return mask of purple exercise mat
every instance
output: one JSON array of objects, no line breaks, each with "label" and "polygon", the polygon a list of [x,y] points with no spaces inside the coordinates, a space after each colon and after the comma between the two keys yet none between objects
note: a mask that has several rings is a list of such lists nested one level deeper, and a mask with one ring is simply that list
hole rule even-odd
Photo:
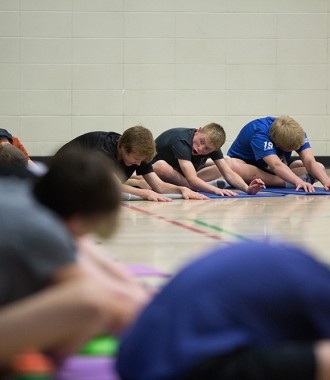
[{"label": "purple exercise mat", "polygon": [[134,275],[138,277],[141,276],[166,277],[170,277],[172,275],[168,273],[157,269],[149,265],[141,263],[131,263],[129,264],[125,264],[125,265],[132,273]]},{"label": "purple exercise mat", "polygon": [[79,356],[71,356],[63,361],[55,376],[55,380],[120,380],[115,370],[115,361],[113,358],[105,357]]}]

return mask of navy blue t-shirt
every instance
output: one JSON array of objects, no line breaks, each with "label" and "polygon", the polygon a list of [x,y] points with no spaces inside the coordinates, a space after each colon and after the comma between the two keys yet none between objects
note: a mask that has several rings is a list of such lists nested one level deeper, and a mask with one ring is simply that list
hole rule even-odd
[{"label": "navy blue t-shirt", "polygon": [[[255,164],[262,168],[267,167],[267,164],[263,160],[264,157],[275,154],[285,163],[289,164],[292,152],[285,152],[275,146],[270,137],[270,129],[276,117],[266,117],[251,121],[243,127],[227,152],[228,156],[232,157],[239,158],[248,163]],[[305,143],[295,152],[299,153],[303,150],[311,147],[306,135],[305,133]]]},{"label": "navy blue t-shirt", "polygon": [[181,380],[185,373],[209,357],[229,353],[244,347],[261,347],[289,341],[304,342],[330,338],[330,270],[298,247],[262,242],[245,242],[231,245],[224,248],[218,247],[186,267],[168,283],[147,307],[140,317],[123,338],[118,357],[117,367],[122,380]]}]

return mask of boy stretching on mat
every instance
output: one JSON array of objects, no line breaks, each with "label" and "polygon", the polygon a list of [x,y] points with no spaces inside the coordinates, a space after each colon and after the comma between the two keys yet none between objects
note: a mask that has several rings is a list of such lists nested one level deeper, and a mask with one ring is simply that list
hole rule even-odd
[{"label": "boy stretching on mat", "polygon": [[[220,188],[225,181],[217,181],[216,179],[223,176],[230,185],[247,193],[251,194],[255,194],[265,187],[263,181],[259,179],[253,179],[249,185],[236,173],[229,167],[224,158],[221,149],[222,146],[225,142],[226,137],[224,129],[216,123],[212,123],[198,129],[190,128],[174,128],[166,131],[156,138],[156,147],[157,153],[153,161],[153,168],[156,174],[163,180],[177,185],[190,187],[192,189],[215,194],[221,196],[232,196],[238,194],[228,189]],[[207,159],[213,160],[213,165],[214,169],[206,164]],[[203,168],[203,176],[198,172]]]},{"label": "boy stretching on mat", "polygon": [[[171,201],[171,199],[162,195],[168,193],[182,194],[183,199],[207,199],[206,197],[191,190],[183,185],[179,186],[167,183],[160,179],[154,171],[151,162],[156,152],[155,147],[155,142],[151,132],[142,126],[135,126],[126,130],[123,135],[113,132],[106,132],[102,131],[90,132],[77,137],[63,146],[59,151],[63,151],[74,146],[82,150],[87,149],[98,150],[102,152],[114,162],[119,172],[118,174],[122,183],[121,188],[122,192],[136,195],[144,199],[152,201]],[[146,188],[141,188],[133,186],[127,180],[132,176],[135,171],[137,175],[142,175],[147,184]]]},{"label": "boy stretching on mat", "polygon": [[[324,190],[330,190],[330,179],[326,174],[324,166],[316,161],[312,152],[311,146],[303,129],[295,120],[287,116],[276,117],[267,117],[254,120],[245,125],[240,132],[228,151],[228,163],[232,169],[240,175],[244,180],[249,181],[255,178],[261,178],[268,187],[293,187],[297,190],[302,189],[306,192],[315,192],[313,185],[315,179],[319,181],[323,184]],[[291,157],[292,151],[296,151],[301,159],[294,161]]]}]

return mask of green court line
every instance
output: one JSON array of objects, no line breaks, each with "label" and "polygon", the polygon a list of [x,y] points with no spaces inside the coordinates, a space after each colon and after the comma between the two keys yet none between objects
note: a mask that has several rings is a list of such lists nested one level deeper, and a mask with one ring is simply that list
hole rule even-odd
[{"label": "green court line", "polygon": [[207,227],[218,232],[224,233],[228,235],[232,236],[240,240],[245,241],[253,241],[253,239],[248,238],[244,236],[233,232],[222,228],[218,226],[210,224],[198,219],[196,219],[195,218],[194,223],[202,226]]}]

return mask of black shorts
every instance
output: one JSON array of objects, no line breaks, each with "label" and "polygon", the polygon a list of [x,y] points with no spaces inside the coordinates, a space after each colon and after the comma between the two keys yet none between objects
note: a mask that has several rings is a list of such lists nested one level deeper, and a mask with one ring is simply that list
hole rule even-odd
[{"label": "black shorts", "polygon": [[192,370],[184,380],[314,380],[316,371],[316,362],[312,344],[308,344],[286,343],[275,347],[259,348],[245,348],[230,354],[212,357],[206,360]]}]

